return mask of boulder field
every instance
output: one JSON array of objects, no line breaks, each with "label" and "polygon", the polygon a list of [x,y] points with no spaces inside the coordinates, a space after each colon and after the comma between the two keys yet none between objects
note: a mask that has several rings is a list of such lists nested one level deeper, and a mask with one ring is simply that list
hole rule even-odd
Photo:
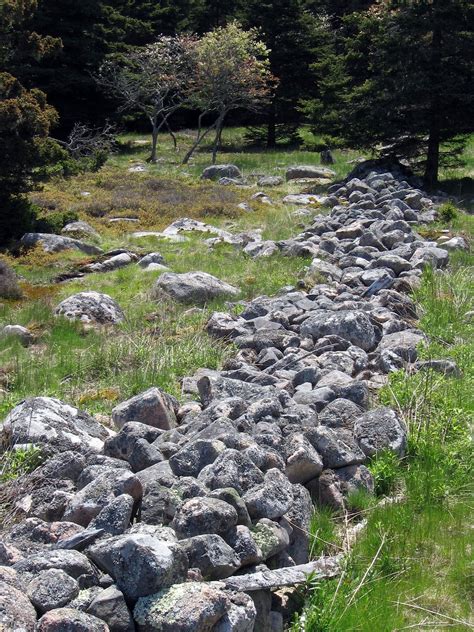
[{"label": "boulder field", "polygon": [[[339,557],[309,561],[309,530],[313,503],[344,510],[348,494],[357,489],[373,491],[373,479],[365,464],[376,453],[386,449],[403,458],[407,444],[407,428],[394,410],[376,405],[376,390],[386,382],[388,373],[399,369],[422,370],[426,364],[417,360],[419,346],[426,339],[417,326],[416,306],[409,296],[425,266],[444,267],[448,262],[448,250],[418,236],[413,225],[436,219],[435,203],[399,176],[375,171],[330,187],[327,200],[332,212],[314,217],[310,226],[297,237],[271,245],[291,257],[309,253],[314,257],[303,284],[248,302],[238,316],[216,311],[206,324],[209,335],[233,341],[238,351],[220,372],[203,369],[183,381],[184,404],[155,387],[119,404],[112,413],[115,430],[106,429],[87,413],[53,398],[37,397],[22,402],[8,414],[1,429],[4,448],[35,443],[49,456],[33,476],[32,490],[17,495],[17,510],[23,518],[3,532],[0,544],[0,624],[28,631],[197,632],[283,631],[283,605],[272,589],[303,581],[309,571],[326,578],[338,572]],[[196,282],[206,285],[207,279],[166,273],[157,285],[180,301],[213,295],[214,279],[207,294]],[[110,322],[124,317],[101,297],[89,292],[85,299],[105,312]],[[453,363],[432,360],[429,368],[455,374]],[[62,304],[58,310],[71,318],[81,311],[76,302]],[[231,296],[237,291],[230,286],[223,289]],[[205,177],[222,176],[222,169]],[[290,177],[304,177],[300,170]]]}]

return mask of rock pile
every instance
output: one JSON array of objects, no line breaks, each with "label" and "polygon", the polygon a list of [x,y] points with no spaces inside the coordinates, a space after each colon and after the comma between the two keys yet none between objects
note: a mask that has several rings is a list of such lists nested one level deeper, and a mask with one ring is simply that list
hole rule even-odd
[{"label": "rock pile", "polygon": [[[301,578],[309,558],[309,525],[314,501],[342,509],[351,490],[374,490],[366,460],[384,448],[401,457],[406,449],[407,431],[403,422],[391,408],[370,408],[372,392],[383,384],[388,373],[417,361],[417,347],[425,338],[416,326],[416,306],[406,293],[418,283],[421,271],[428,263],[440,268],[448,263],[448,251],[418,237],[412,224],[434,219],[434,205],[422,192],[384,172],[330,187],[329,200],[334,207],[329,216],[318,216],[304,233],[276,246],[289,256],[313,255],[304,289],[287,288],[274,298],[260,297],[247,304],[239,316],[214,312],[207,325],[210,335],[231,340],[239,350],[221,371],[204,370],[183,381],[183,393],[201,399],[182,404],[155,387],[116,407],[112,414],[117,432],[106,431],[90,416],[54,399],[38,398],[24,402],[11,411],[2,429],[5,447],[32,442],[43,447],[51,457],[35,474],[36,491],[18,502],[25,518],[4,534],[0,549],[0,620],[8,626],[21,609],[22,629],[31,630],[51,631],[59,629],[163,632],[282,631],[283,619],[278,598],[267,590]],[[159,285],[180,300],[201,298],[200,277],[164,274]],[[334,560],[327,560],[327,574],[334,574]]]}]

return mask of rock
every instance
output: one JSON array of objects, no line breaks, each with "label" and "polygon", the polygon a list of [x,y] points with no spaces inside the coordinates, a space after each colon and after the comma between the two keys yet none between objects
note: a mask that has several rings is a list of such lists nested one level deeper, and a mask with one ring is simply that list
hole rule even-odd
[{"label": "rock", "polygon": [[101,254],[102,250],[96,246],[88,244],[82,241],[68,237],[58,235],[43,233],[27,233],[20,239],[20,244],[27,249],[32,248],[38,245],[42,247],[45,252],[50,253],[55,253],[70,249],[75,249],[90,255]]},{"label": "rock", "polygon": [[231,546],[238,559],[238,566],[245,566],[253,564],[257,564],[262,561],[263,555],[254,538],[251,532],[247,526],[239,524],[235,528],[228,531],[225,535],[226,542]]},{"label": "rock", "polygon": [[219,535],[213,534],[204,534],[180,541],[180,543],[188,558],[189,568],[199,568],[205,581],[222,579],[230,576],[239,568],[240,564],[238,557],[233,550]]},{"label": "rock", "polygon": [[227,178],[238,179],[242,177],[242,173],[238,167],[232,164],[224,164],[220,165],[212,165],[205,168],[202,173],[201,179],[206,179],[217,180],[221,178]]},{"label": "rock", "polygon": [[220,453],[214,462],[201,470],[198,478],[203,483],[211,490],[230,487],[236,490],[237,494],[242,494],[254,487],[263,483],[264,479],[263,475],[260,469],[253,463],[251,459],[237,450],[231,449],[227,449]]},{"label": "rock", "polygon": [[449,253],[444,249],[432,246],[418,248],[414,253],[410,260],[412,266],[419,269],[423,269],[430,265],[436,268],[443,268],[448,264],[449,258]]},{"label": "rock", "polygon": [[0,329],[0,337],[9,337],[18,339],[23,346],[26,347],[30,346],[34,341],[34,337],[32,333],[25,327],[18,325],[6,325]]},{"label": "rock", "polygon": [[300,205],[305,206],[309,206],[317,204],[323,204],[326,200],[325,196],[320,196],[312,194],[288,194],[283,198],[282,202],[286,204]]},{"label": "rock", "polygon": [[213,632],[253,632],[257,613],[255,606],[251,597],[243,593],[227,593],[231,603],[230,607],[226,612],[213,629]]},{"label": "rock", "polygon": [[310,494],[308,490],[302,485],[298,484],[293,486],[293,501],[289,510],[283,517],[280,523],[282,527],[290,531],[289,536],[289,545],[286,551],[291,557],[296,565],[308,563],[309,559],[310,530],[311,530],[310,524],[314,509]]},{"label": "rock", "polygon": [[0,581],[0,630],[7,632],[34,632],[37,618],[35,609],[26,596],[24,592],[4,581]]},{"label": "rock", "polygon": [[354,435],[360,447],[367,456],[373,456],[383,450],[388,450],[400,457],[404,456],[406,450],[407,438],[407,431],[404,423],[401,421],[393,410],[389,408],[382,407],[365,413],[356,419],[354,426]]},{"label": "rock", "polygon": [[251,528],[251,533],[258,547],[262,553],[263,559],[265,560],[285,550],[289,544],[289,536],[287,531],[276,522],[263,518],[258,521],[256,525]]},{"label": "rock", "polygon": [[141,500],[143,492],[142,484],[134,474],[126,470],[107,468],[93,480],[75,494],[67,505],[64,514],[63,519],[79,524],[85,527],[111,502],[118,496],[125,494],[130,495],[135,503]]},{"label": "rock", "polygon": [[309,165],[301,166],[290,167],[286,172],[286,179],[287,181],[295,179],[318,179],[323,178],[331,179],[335,177],[336,173],[332,170],[324,167],[320,167]]},{"label": "rock", "polygon": [[271,256],[279,251],[279,249],[275,242],[268,240],[263,241],[258,241],[252,242],[248,244],[244,247],[243,252],[253,258],[267,257]]},{"label": "rock", "polygon": [[205,439],[192,442],[186,445],[169,459],[170,466],[174,474],[178,476],[188,476],[197,477],[204,467],[214,462],[221,452],[226,449],[225,444],[220,441],[204,440]]},{"label": "rock", "polygon": [[37,625],[34,632],[110,632],[109,628],[104,621],[96,617],[72,608],[59,608],[48,612],[42,616]]},{"label": "rock", "polygon": [[281,517],[290,509],[293,497],[292,486],[287,477],[277,469],[270,469],[265,475],[263,484],[249,490],[243,497],[250,515],[252,519],[266,518],[271,519],[276,519]]},{"label": "rock", "polygon": [[125,267],[129,265],[136,260],[136,256],[126,252],[122,252],[106,259],[105,261],[92,264],[88,265],[88,270],[92,272],[100,273],[104,273],[109,272]]},{"label": "rock", "polygon": [[284,182],[283,178],[279,176],[265,176],[260,178],[259,178],[257,182],[258,186],[265,187],[281,186]]},{"label": "rock", "polygon": [[73,238],[74,239],[79,239],[88,238],[94,240],[98,240],[100,237],[96,230],[88,223],[84,221],[76,221],[68,223],[60,232],[64,236]]},{"label": "rock", "polygon": [[305,277],[305,281],[309,283],[314,283],[321,282],[321,278],[325,281],[340,281],[342,277],[342,270],[328,262],[318,258],[314,258]]},{"label": "rock", "polygon": [[150,253],[141,258],[138,262],[139,266],[144,269],[149,269],[154,264],[160,266],[165,266],[165,261],[163,257],[160,253],[154,252],[155,253]]},{"label": "rock", "polygon": [[202,272],[190,272],[181,274],[171,273],[165,273],[158,278],[154,287],[154,291],[163,291],[177,301],[187,303],[194,303],[202,305],[215,299],[224,298],[231,298],[237,296],[240,290],[223,281],[209,274]]},{"label": "rock", "polygon": [[91,586],[97,583],[97,573],[85,555],[75,550],[43,550],[24,559],[14,564],[13,567],[18,573],[26,579],[31,580],[44,570],[57,569],[64,571],[69,576],[78,581],[80,588]]},{"label": "rock", "polygon": [[152,594],[160,589],[185,580],[188,568],[186,555],[179,545],[171,542],[167,542],[145,534],[132,534],[113,537],[91,546],[89,550],[89,556],[99,567],[103,571],[109,574],[116,582],[118,589],[122,591],[127,600],[134,600],[140,597]]},{"label": "rock", "polygon": [[310,430],[306,430],[304,434],[322,458],[324,467],[329,468],[336,468],[361,463],[365,461],[365,455],[359,448],[352,438],[351,433],[341,429],[335,430],[322,426]]},{"label": "rock", "polygon": [[384,335],[377,348],[377,352],[381,353],[389,351],[393,353],[407,362],[414,362],[417,358],[417,348],[419,344],[425,341],[425,337],[421,332],[410,330],[405,330],[386,335]]},{"label": "rock", "polygon": [[[275,395],[275,388],[268,386],[262,386],[258,385],[224,377],[215,377],[206,375],[199,379],[197,384],[202,403],[207,407],[212,401],[232,397],[238,397],[246,401],[250,402]],[[265,341],[262,338],[262,345]]]},{"label": "rock", "polygon": [[238,520],[236,524],[250,526],[251,524],[251,520],[244,501],[235,489],[229,487],[229,488],[216,489],[208,493],[209,498],[216,498],[225,502],[232,506],[237,512]]},{"label": "rock", "polygon": [[55,314],[63,316],[70,320],[79,320],[85,323],[92,323],[104,325],[121,323],[125,317],[121,307],[108,295],[94,291],[86,291],[71,296],[59,303],[55,310]]},{"label": "rock", "polygon": [[336,335],[348,341],[366,351],[370,351],[375,348],[377,341],[375,329],[367,315],[363,312],[355,310],[351,311],[342,310],[337,312],[331,311],[321,310],[308,318],[302,323],[300,331],[302,336],[307,337],[311,337],[315,340],[330,335]]},{"label": "rock", "polygon": [[127,423],[133,421],[138,422],[156,428],[167,430],[173,428],[177,425],[176,415],[179,405],[176,399],[166,393],[157,387],[153,387],[116,406],[112,411],[112,418],[116,427],[120,429]]},{"label": "rock", "polygon": [[59,569],[49,569],[41,572],[27,585],[27,593],[30,600],[40,613],[43,613],[56,608],[60,608],[64,606],[74,599],[79,593],[79,586],[77,581]]},{"label": "rock", "polygon": [[210,534],[223,534],[237,524],[238,518],[236,509],[227,503],[221,500],[213,498],[205,498],[198,497],[189,500],[183,503],[175,514],[172,525],[180,539],[193,537],[197,535]]},{"label": "rock", "polygon": [[323,468],[323,463],[321,457],[304,435],[299,433],[290,435],[286,442],[286,450],[287,456],[285,473],[291,483],[304,483],[314,478],[319,475]]},{"label": "rock", "polygon": [[9,413],[5,419],[1,431],[2,444],[7,447],[29,444],[40,446],[46,454],[71,450],[84,452],[90,450],[97,452],[102,449],[104,440],[109,434],[107,430],[92,417],[86,413],[57,399],[46,397],[37,397],[24,400]]},{"label": "rock", "polygon": [[215,626],[231,606],[231,602],[223,590],[205,583],[189,582],[185,584],[178,584],[147,597],[143,597],[139,599],[134,609],[134,618],[138,627],[138,632],[208,632],[215,630]]},{"label": "rock", "polygon": [[338,398],[328,404],[319,415],[319,420],[320,424],[334,429],[339,428],[344,428],[353,431],[354,421],[361,413],[361,408],[351,401],[343,398]]},{"label": "rock", "polygon": [[93,599],[87,609],[87,613],[96,617],[104,621],[108,625],[110,632],[135,632],[135,627],[131,613],[127,606],[122,592],[115,586],[110,586],[104,590]]},{"label": "rock", "polygon": [[192,232],[194,231],[206,233],[211,233],[216,235],[224,241],[231,243],[234,237],[231,233],[208,224],[206,224],[197,220],[183,217],[176,220],[163,231],[163,235],[170,236],[176,235],[182,232]]},{"label": "rock", "polygon": [[122,534],[128,529],[131,523],[135,501],[129,494],[122,494],[109,502],[90,523],[88,529],[91,530],[100,530],[113,536]]}]

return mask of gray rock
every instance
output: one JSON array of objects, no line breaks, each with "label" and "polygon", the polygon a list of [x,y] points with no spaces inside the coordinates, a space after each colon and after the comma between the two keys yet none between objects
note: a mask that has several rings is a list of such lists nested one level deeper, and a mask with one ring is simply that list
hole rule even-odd
[{"label": "gray rock", "polygon": [[82,241],[68,237],[58,235],[43,233],[26,233],[21,239],[20,244],[26,248],[32,248],[38,245],[42,247],[45,252],[50,253],[55,253],[70,249],[78,250],[90,255],[101,254],[102,250],[96,246],[88,244]]},{"label": "gray rock", "polygon": [[114,436],[108,438],[104,443],[104,454],[115,459],[129,460],[134,451],[136,443],[140,440],[144,440],[149,443],[153,442],[159,437],[161,430],[149,425],[138,422],[130,421],[123,424],[119,432]]},{"label": "gray rock", "polygon": [[164,266],[165,265],[165,261],[162,255],[157,252],[153,252],[155,253],[150,253],[141,258],[138,262],[138,265],[142,268],[147,269],[153,264]]},{"label": "gray rock", "polygon": [[196,271],[179,274],[169,272],[162,275],[158,278],[154,287],[155,292],[163,291],[177,301],[185,303],[194,303],[202,305],[215,299],[236,297],[240,293],[239,289],[207,273]]},{"label": "gray rock", "polygon": [[225,502],[232,506],[236,510],[238,518],[237,524],[240,525],[251,526],[251,520],[244,501],[235,489],[231,488],[219,488],[212,491],[208,494],[210,498],[216,498]]},{"label": "gray rock", "polygon": [[243,497],[250,515],[252,519],[257,519],[264,518],[273,519],[280,518],[290,509],[293,497],[292,486],[287,477],[277,469],[270,469],[265,475],[263,484],[249,490]]},{"label": "gray rock", "polygon": [[6,632],[34,632],[37,618],[35,609],[23,591],[10,584],[0,580],[0,629]]},{"label": "gray rock", "polygon": [[419,269],[423,269],[430,265],[436,268],[443,268],[449,263],[449,253],[444,249],[432,246],[417,248],[410,260],[412,266]]},{"label": "gray rock", "polygon": [[303,165],[301,166],[290,167],[286,172],[286,179],[287,181],[295,179],[331,179],[336,176],[336,173],[331,169],[324,167],[319,167],[311,165]]},{"label": "gray rock", "polygon": [[116,406],[112,411],[112,418],[116,427],[120,429],[128,422],[135,421],[157,428],[166,430],[175,427],[177,424],[176,415],[179,405],[176,399],[166,393],[157,387],[153,387]]},{"label": "gray rock", "polygon": [[398,456],[403,457],[405,453],[407,440],[407,431],[404,423],[401,421],[393,410],[389,408],[382,407],[365,413],[356,419],[354,426],[354,435],[360,447],[367,456],[373,456],[383,450],[388,450],[394,453]]},{"label": "gray rock", "polygon": [[244,593],[229,593],[228,596],[230,600],[231,604],[226,612],[213,629],[213,632],[253,632],[257,613],[252,598]]},{"label": "gray rock", "polygon": [[425,337],[421,332],[410,330],[402,330],[404,331],[397,332],[383,336],[377,348],[378,353],[390,351],[402,359],[408,362],[414,362],[417,358],[417,348],[419,344],[425,341]]},{"label": "gray rock", "polygon": [[68,575],[63,570],[57,569],[49,569],[41,572],[27,585],[27,594],[30,600],[40,613],[42,613],[65,606],[79,594],[79,586],[77,581]]},{"label": "gray rock", "polygon": [[115,581],[118,587],[123,593],[126,599],[134,600],[142,596],[150,595],[163,588],[186,579],[188,567],[186,555],[179,545],[171,542],[167,542],[145,534],[130,534],[117,536],[100,542],[90,547],[89,556],[101,570],[109,574]]},{"label": "gray rock", "polygon": [[304,483],[314,478],[319,475],[323,468],[323,463],[321,457],[304,435],[300,433],[290,435],[286,442],[286,450],[287,456],[285,473],[291,483]]},{"label": "gray rock", "polygon": [[34,337],[32,333],[25,327],[18,325],[7,325],[0,329],[0,337],[6,337],[15,338],[19,340],[22,345],[26,347],[31,345],[34,341]]},{"label": "gray rock", "polygon": [[289,544],[289,536],[287,531],[276,522],[263,518],[258,521],[251,529],[251,533],[258,547],[262,553],[263,559],[265,560],[285,550]]},{"label": "gray rock", "polygon": [[243,252],[253,258],[267,257],[271,256],[279,251],[279,249],[275,242],[268,240],[262,241],[255,241],[248,244],[243,248]]},{"label": "gray rock", "polygon": [[221,452],[223,452],[226,448],[225,444],[220,441],[205,440],[203,439],[189,443],[168,459],[170,466],[174,474],[178,476],[188,476],[197,477],[204,467],[214,462]]},{"label": "gray rock", "polygon": [[221,589],[205,583],[189,582],[184,584],[178,584],[147,597],[140,598],[134,609],[134,618],[138,627],[138,632],[210,632],[219,621],[231,607],[231,603],[226,593]]},{"label": "gray rock", "polygon": [[24,575],[25,579],[32,579],[42,571],[53,569],[58,569],[63,571],[69,576],[78,581],[81,588],[97,583],[97,573],[85,555],[75,550],[44,550],[39,553],[34,554],[14,564],[13,568],[18,572],[20,576]]},{"label": "gray rock", "polygon": [[135,627],[131,613],[126,603],[122,592],[115,586],[110,586],[104,590],[93,599],[87,609],[87,613],[105,621],[109,628],[110,632],[135,632]]},{"label": "gray rock", "polygon": [[293,501],[289,510],[283,517],[280,523],[283,528],[286,528],[289,533],[289,545],[286,551],[294,561],[295,564],[306,564],[309,560],[310,524],[314,509],[310,494],[308,490],[302,485],[298,484],[293,486]]},{"label": "gray rock", "polygon": [[59,608],[48,612],[42,616],[37,625],[34,632],[110,632],[109,628],[103,620],[76,609],[70,608]]},{"label": "gray rock", "polygon": [[212,580],[218,580],[231,576],[240,566],[240,561],[232,548],[217,534],[202,534],[185,540],[181,540],[180,544],[188,557],[189,567],[199,569],[205,581]]},{"label": "gray rock", "polygon": [[204,498],[200,497],[191,499],[182,504],[175,515],[172,525],[180,539],[182,539],[204,534],[223,534],[237,524],[238,517],[237,512],[232,506],[221,500],[213,498]]},{"label": "gray rock", "polygon": [[63,452],[67,450],[80,451],[84,452],[90,450],[99,452],[102,448],[104,440],[109,434],[107,430],[92,417],[86,413],[57,399],[46,397],[28,398],[12,409],[5,419],[1,431],[2,445],[12,447],[16,445],[29,444],[38,445],[47,453]]},{"label": "gray rock", "polygon": [[302,323],[300,331],[302,336],[311,337],[315,340],[330,335],[336,335],[348,341],[366,351],[370,351],[374,349],[377,341],[375,329],[367,315],[363,312],[359,311],[347,311],[343,310],[335,312],[331,311],[321,310],[308,318]]},{"label": "gray rock", "polygon": [[263,483],[264,479],[263,475],[259,468],[253,463],[251,459],[235,449],[225,449],[212,464],[207,466],[201,470],[198,478],[203,483],[211,490],[230,487],[235,489],[237,493],[242,494],[259,484]]},{"label": "gray rock", "polygon": [[235,553],[239,562],[239,566],[246,566],[254,564],[257,564],[263,560],[263,555],[252,534],[248,527],[243,525],[238,525],[233,529],[229,530],[225,535],[225,539]]},{"label": "gray rock", "polygon": [[202,173],[201,179],[208,179],[217,180],[224,177],[227,178],[238,179],[242,177],[242,174],[240,170],[236,165],[230,164],[223,164],[221,165],[212,165],[205,168]]},{"label": "gray rock", "polygon": [[118,496],[125,494],[131,496],[135,503],[142,499],[143,490],[142,485],[139,479],[132,473],[126,470],[120,469],[106,469],[93,480],[77,492],[68,503],[64,515],[63,519],[87,527],[92,520],[111,502]]},{"label": "gray rock", "polygon": [[107,504],[91,522],[88,529],[99,529],[113,536],[122,534],[128,529],[131,523],[135,501],[129,494],[121,494]]},{"label": "gray rock", "polygon": [[282,177],[278,176],[266,176],[259,178],[257,182],[258,186],[265,187],[265,186],[269,187],[278,186],[282,185],[284,181]]},{"label": "gray rock", "polygon": [[359,448],[353,439],[351,433],[342,429],[333,430],[323,426],[322,426],[305,431],[305,435],[316,450],[321,455],[325,468],[337,468],[360,463],[365,462],[365,455]]},{"label": "gray rock", "polygon": [[319,416],[319,420],[320,424],[334,429],[339,428],[344,428],[348,430],[353,430],[354,422],[355,418],[361,414],[361,409],[353,402],[347,399],[342,398],[338,398],[329,403],[322,411]]},{"label": "gray rock", "polygon": [[88,238],[94,240],[98,240],[100,237],[96,230],[89,224],[87,222],[79,220],[79,221],[70,222],[60,231],[63,236],[74,238],[72,239],[79,239]]},{"label": "gray rock", "polygon": [[63,316],[70,320],[79,320],[85,323],[91,323],[103,325],[116,324],[121,323],[125,317],[121,307],[108,295],[94,291],[86,291],[71,296],[59,303],[55,310],[56,315]]},{"label": "gray rock", "polygon": [[109,272],[125,267],[129,265],[136,260],[136,256],[126,252],[122,252],[106,259],[105,261],[91,264],[87,267],[90,272],[103,273]]},{"label": "gray rock", "polygon": [[314,283],[330,281],[340,281],[342,277],[342,270],[336,266],[328,262],[318,258],[314,258],[308,270],[305,280],[308,283]]}]

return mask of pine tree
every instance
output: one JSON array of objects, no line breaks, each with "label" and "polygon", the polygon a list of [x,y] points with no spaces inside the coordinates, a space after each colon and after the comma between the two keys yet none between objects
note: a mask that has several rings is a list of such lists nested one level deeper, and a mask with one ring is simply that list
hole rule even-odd
[{"label": "pine tree", "polygon": [[474,99],[472,74],[474,6],[467,0],[421,0],[408,3],[390,1],[342,18],[341,26],[335,29],[327,22],[325,45],[315,69],[318,75],[318,98],[306,105],[306,111],[310,113],[315,131],[340,138],[350,147],[383,151],[399,158],[407,158],[424,171],[426,186],[436,186],[440,164],[450,164],[460,154],[464,141],[474,126],[472,114]]}]

